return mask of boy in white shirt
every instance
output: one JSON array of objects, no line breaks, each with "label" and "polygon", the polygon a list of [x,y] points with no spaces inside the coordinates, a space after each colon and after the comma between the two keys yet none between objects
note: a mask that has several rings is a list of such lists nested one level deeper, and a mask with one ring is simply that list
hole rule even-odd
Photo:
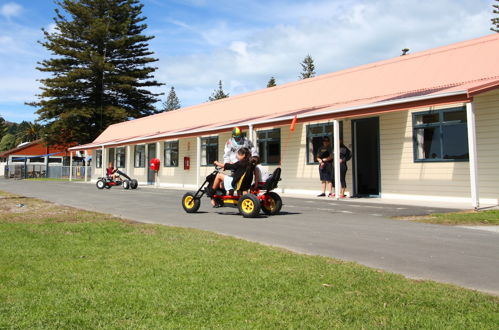
[{"label": "boy in white shirt", "polygon": [[253,187],[254,189],[258,189],[258,187],[263,187],[269,177],[269,173],[267,169],[260,164],[260,159],[258,156],[254,156],[250,158],[253,162],[257,164],[255,167],[254,173],[255,181]]}]

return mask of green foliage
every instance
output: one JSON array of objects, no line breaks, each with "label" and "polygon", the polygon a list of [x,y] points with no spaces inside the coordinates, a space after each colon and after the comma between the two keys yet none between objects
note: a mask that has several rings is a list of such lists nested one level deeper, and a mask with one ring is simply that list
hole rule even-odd
[{"label": "green foliage", "polygon": [[4,135],[5,135],[7,131],[7,127],[6,122],[3,117],[0,116],[0,141],[1,139]]},{"label": "green foliage", "polygon": [[229,97],[229,94],[226,94],[223,90],[222,86],[222,82],[220,79],[218,89],[215,89],[215,90],[212,95],[212,96],[209,97],[209,101],[213,101]]},{"label": "green foliage", "polygon": [[164,111],[169,111],[176,110],[181,108],[181,105],[179,100],[177,96],[173,86],[172,86],[168,95],[166,102],[164,102]]},{"label": "green foliage", "polygon": [[315,69],[314,61],[311,56],[312,55],[307,55],[304,59],[301,64],[302,70],[301,74],[300,79],[305,79],[310,78],[315,76],[316,72],[314,71]]},{"label": "green foliage", "polygon": [[[493,7],[493,14],[497,15],[491,19],[492,25],[491,30],[499,33],[499,4],[494,4]],[[496,2],[499,2],[499,0],[496,0]]]},{"label": "green foliage", "polygon": [[41,44],[53,54],[52,58],[41,61],[37,69],[50,75],[41,81],[43,87],[38,102],[29,103],[37,108],[38,121],[46,125],[44,130],[47,142],[63,145],[92,142],[108,125],[160,112],[153,106],[160,94],[154,94],[147,88],[163,85],[152,78],[156,68],[149,65],[157,61],[148,49],[148,41],[154,37],[141,34],[147,27],[142,12],[143,5],[137,0],[61,0],[55,2],[58,6],[54,20],[56,25],[54,32],[43,30],[45,39]]},{"label": "green foliage", "polygon": [[17,145],[16,142],[16,138],[13,134],[9,133],[6,133],[2,138],[0,141],[0,152],[6,151],[11,149],[15,147]]},{"label": "green foliage", "polygon": [[[33,199],[7,195],[0,209],[0,303],[0,328],[39,329],[201,329],[471,329],[496,329],[499,321],[499,301],[496,297],[440,283],[410,280],[405,277],[334,259],[297,254],[229,237],[196,230],[126,222],[106,215],[78,210]],[[23,208],[15,207],[20,203],[26,204]]]},{"label": "green foliage", "polygon": [[41,136],[42,127],[40,124],[29,122],[23,121],[18,127],[15,135],[16,137],[16,143],[18,144],[24,142],[29,142],[34,141],[40,138]]},{"label": "green foliage", "polygon": [[272,76],[269,80],[267,84],[267,88],[274,87],[276,86],[276,82],[275,77]]}]

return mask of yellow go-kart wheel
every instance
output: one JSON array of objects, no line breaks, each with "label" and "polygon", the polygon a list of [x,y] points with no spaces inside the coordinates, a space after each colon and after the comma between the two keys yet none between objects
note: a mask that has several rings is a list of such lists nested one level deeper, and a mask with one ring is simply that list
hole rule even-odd
[{"label": "yellow go-kart wheel", "polygon": [[184,209],[187,213],[193,213],[197,212],[200,206],[200,201],[199,199],[194,197],[195,195],[194,193],[190,192],[189,192],[185,194],[184,195],[182,199],[182,205]]},{"label": "yellow go-kart wheel", "polygon": [[238,206],[239,212],[246,218],[253,218],[258,216],[260,212],[261,208],[259,199],[254,195],[250,194],[246,194],[239,199]]},{"label": "yellow go-kart wheel", "polygon": [[268,215],[274,215],[279,214],[283,204],[281,198],[277,193],[273,192],[268,192],[270,193],[265,194],[265,198],[266,199],[262,200],[261,207],[264,213]]}]

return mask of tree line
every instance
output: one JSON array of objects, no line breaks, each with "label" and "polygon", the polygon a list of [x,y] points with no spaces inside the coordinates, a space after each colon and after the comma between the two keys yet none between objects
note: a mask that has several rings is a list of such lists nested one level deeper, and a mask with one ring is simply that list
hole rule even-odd
[{"label": "tree line", "polygon": [[[156,109],[155,105],[163,93],[152,93],[150,88],[165,85],[154,79],[154,74],[157,69],[154,65],[158,60],[149,49],[149,41],[155,37],[144,33],[147,28],[146,17],[142,15],[143,4],[138,0],[55,0],[57,6],[54,19],[55,27],[52,31],[42,30],[45,38],[39,43],[49,51],[53,56],[40,62],[36,68],[47,76],[40,80],[42,87],[37,101],[28,104],[36,108],[37,123],[24,122],[17,125],[0,120],[0,149],[42,137],[47,144],[68,145],[82,144],[91,142],[107,127],[112,124],[151,115],[160,112],[181,109],[181,103],[172,85],[161,109]],[[301,63],[300,79],[308,79],[316,75],[313,57],[309,53]],[[224,90],[220,79],[217,87],[207,101],[214,101],[230,96]],[[493,4],[492,30],[499,33],[499,4]],[[268,89],[277,86],[276,78],[272,75],[267,84]]]},{"label": "tree line", "polygon": [[41,128],[41,124],[34,123],[27,121],[23,121],[19,124],[10,122],[4,120],[4,118],[0,117],[0,152],[6,151],[16,147],[17,146],[22,143],[36,140],[40,138]]}]

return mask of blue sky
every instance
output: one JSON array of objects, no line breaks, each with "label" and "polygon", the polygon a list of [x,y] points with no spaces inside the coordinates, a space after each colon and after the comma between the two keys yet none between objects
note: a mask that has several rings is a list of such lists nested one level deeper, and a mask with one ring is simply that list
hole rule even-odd
[{"label": "blue sky", "polygon": [[[205,102],[222,79],[225,91],[233,95],[264,88],[270,77],[275,76],[278,84],[297,80],[301,69],[300,62],[309,53],[314,58],[317,74],[323,74],[400,55],[402,48],[410,48],[410,53],[490,34],[493,0],[318,0],[312,1],[256,0],[250,1],[228,0],[143,0],[144,8],[143,12],[149,26],[145,34],[157,36],[150,43],[150,48],[158,59],[156,79],[167,84],[160,89],[166,93],[174,85],[183,107]],[[38,79],[43,76],[35,69],[37,62],[51,56],[37,41],[43,39],[41,28],[52,29],[55,4],[52,0],[22,0],[6,1],[0,0],[0,115],[9,121],[36,120],[35,109],[23,103],[35,100],[39,89]]]}]

